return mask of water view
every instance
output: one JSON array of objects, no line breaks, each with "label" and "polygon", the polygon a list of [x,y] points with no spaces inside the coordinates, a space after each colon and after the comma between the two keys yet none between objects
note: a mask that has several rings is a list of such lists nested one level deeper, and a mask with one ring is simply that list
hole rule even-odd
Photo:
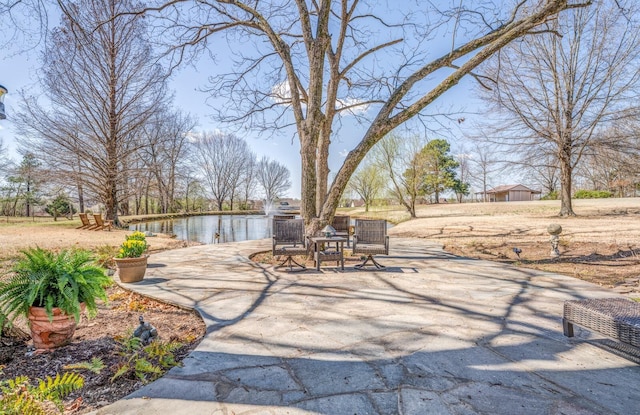
[{"label": "water view", "polygon": [[210,215],[206,216],[195,216],[139,223],[130,225],[129,229],[145,232],[173,234],[179,239],[199,242],[207,244],[263,239],[271,237],[271,217],[260,215]]}]

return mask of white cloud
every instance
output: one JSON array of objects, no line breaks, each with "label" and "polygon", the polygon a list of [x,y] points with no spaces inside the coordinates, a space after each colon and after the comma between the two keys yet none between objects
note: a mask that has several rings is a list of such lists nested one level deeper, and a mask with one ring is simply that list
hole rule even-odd
[{"label": "white cloud", "polygon": [[284,81],[275,85],[271,88],[272,98],[277,104],[288,104],[291,99],[291,92],[288,81]]},{"label": "white cloud", "polygon": [[352,107],[347,110],[356,115],[362,114],[366,113],[369,108],[369,104],[364,104],[364,101],[354,98],[347,98],[343,99],[337,99],[337,109],[342,109],[348,107]]},{"label": "white cloud", "polygon": [[[287,105],[291,102],[291,90],[288,81],[284,81],[271,87],[271,98],[276,104]],[[348,111],[353,114],[356,115],[364,114],[369,108],[369,104],[364,104],[364,101],[354,98],[345,98],[341,99],[337,99],[336,106],[338,110],[349,107]]]}]

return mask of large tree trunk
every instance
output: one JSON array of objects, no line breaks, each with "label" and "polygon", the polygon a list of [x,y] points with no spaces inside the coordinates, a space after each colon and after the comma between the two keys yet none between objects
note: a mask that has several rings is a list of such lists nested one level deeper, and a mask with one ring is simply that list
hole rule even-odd
[{"label": "large tree trunk", "polygon": [[83,213],[85,211],[84,200],[83,187],[80,179],[76,178],[78,197],[79,211]]},{"label": "large tree trunk", "polygon": [[316,184],[317,180],[316,157],[316,148],[308,137],[301,137],[301,148],[300,152],[301,156],[302,173],[301,184],[301,216],[304,218],[307,226],[312,219],[317,217],[316,204]]},{"label": "large tree trunk", "polygon": [[571,151],[571,140],[568,136],[563,138],[563,143],[559,157],[561,176],[561,207],[559,215],[562,216],[576,216],[572,208],[572,174]]}]

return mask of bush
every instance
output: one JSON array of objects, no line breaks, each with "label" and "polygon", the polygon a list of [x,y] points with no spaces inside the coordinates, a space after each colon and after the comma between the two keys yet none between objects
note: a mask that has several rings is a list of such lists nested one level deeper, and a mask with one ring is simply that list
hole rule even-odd
[{"label": "bush", "polygon": [[542,197],[541,196],[541,200],[558,200],[559,196],[557,191],[553,191]]},{"label": "bush", "polygon": [[605,198],[609,198],[613,197],[613,193],[608,191],[588,190],[580,190],[575,193],[574,198],[579,199],[592,199]]},{"label": "bush", "polygon": [[66,215],[70,215],[76,213],[75,209],[68,199],[66,195],[58,195],[51,203],[47,204],[45,208],[45,212],[57,219],[58,216]]}]

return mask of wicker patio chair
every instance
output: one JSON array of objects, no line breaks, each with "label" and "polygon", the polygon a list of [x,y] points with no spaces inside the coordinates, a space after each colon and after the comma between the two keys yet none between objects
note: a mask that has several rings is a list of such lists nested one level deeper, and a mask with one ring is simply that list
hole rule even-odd
[{"label": "wicker patio chair", "polygon": [[307,255],[307,240],[305,236],[304,219],[285,219],[283,220],[273,220],[272,253],[274,257],[279,256],[286,256],[285,260],[274,268],[279,268],[285,266],[289,266],[289,271],[293,271],[294,265],[298,267],[297,271],[305,270],[306,266],[295,261],[292,256],[299,255]]},{"label": "wicker patio chair", "polygon": [[370,260],[377,269],[386,268],[373,258],[373,255],[380,254],[388,255],[389,247],[389,238],[387,234],[387,226],[385,220],[372,220],[356,219],[355,226],[355,232],[353,236],[353,254],[364,254],[368,256],[362,263],[355,266],[355,268],[362,269]]},{"label": "wicker patio chair", "polygon": [[336,230],[336,236],[345,237],[347,240],[347,246],[350,246],[350,234],[349,230],[350,224],[350,216],[334,216],[331,226]]}]

